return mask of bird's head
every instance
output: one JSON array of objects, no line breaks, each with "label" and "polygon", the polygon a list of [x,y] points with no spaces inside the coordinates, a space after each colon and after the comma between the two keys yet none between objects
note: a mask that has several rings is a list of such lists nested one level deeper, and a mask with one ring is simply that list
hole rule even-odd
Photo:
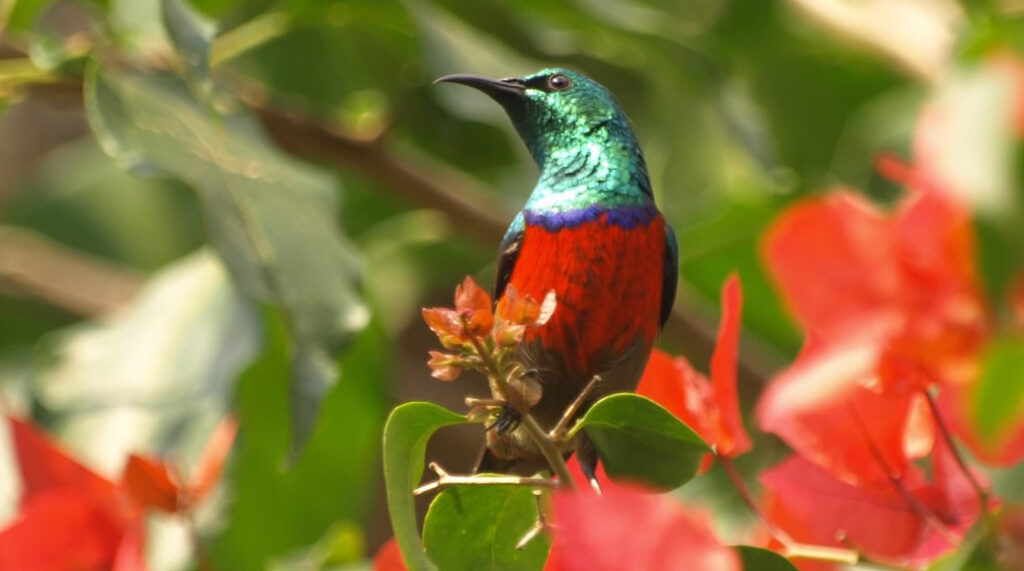
[{"label": "bird's head", "polygon": [[605,87],[577,72],[560,68],[549,68],[524,77],[495,80],[471,75],[451,75],[440,78],[436,82],[449,82],[470,86],[483,92],[502,105],[537,162],[543,166],[546,157],[579,148],[583,145],[605,142],[632,145],[636,144],[629,123],[614,97]]}]

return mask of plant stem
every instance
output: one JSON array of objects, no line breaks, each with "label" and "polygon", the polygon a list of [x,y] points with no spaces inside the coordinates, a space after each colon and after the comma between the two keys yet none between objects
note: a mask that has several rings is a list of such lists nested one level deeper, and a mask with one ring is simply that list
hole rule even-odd
[{"label": "plant stem", "polygon": [[950,432],[940,412],[932,394],[926,388],[921,390],[928,404],[931,413],[939,432],[950,451],[957,465],[974,490],[978,497],[982,517],[988,516],[989,508],[988,493],[978,481],[967,465],[954,443]]},{"label": "plant stem", "polygon": [[575,492],[575,484],[560,450],[557,445],[531,415],[525,413],[522,417],[522,425],[533,439],[550,466],[559,479],[561,486]]},{"label": "plant stem", "polygon": [[438,479],[417,488],[413,491],[413,495],[419,495],[436,490],[442,490],[450,487],[467,485],[478,486],[508,485],[517,486],[556,488],[561,484],[551,478],[511,476],[463,476],[450,474],[436,463],[431,462],[428,467],[438,475]]},{"label": "plant stem", "polygon": [[888,464],[877,445],[871,438],[864,421],[852,403],[849,408],[851,414],[858,424],[863,438],[874,458],[891,483],[904,498],[910,506],[924,521],[926,525],[934,530],[945,542],[954,547],[959,544],[959,538],[953,531],[940,520],[938,516],[920,501],[907,487],[901,476],[895,473]]}]

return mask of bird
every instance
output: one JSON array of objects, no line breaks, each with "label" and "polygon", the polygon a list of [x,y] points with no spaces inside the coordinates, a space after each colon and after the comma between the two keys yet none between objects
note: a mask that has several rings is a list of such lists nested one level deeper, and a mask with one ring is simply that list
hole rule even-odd
[{"label": "bird", "polygon": [[[679,250],[675,234],[656,205],[645,160],[631,123],[610,90],[577,71],[551,67],[526,76],[495,80],[473,75],[447,75],[436,81],[465,85],[485,94],[502,106],[539,169],[538,181],[522,208],[511,222],[500,245],[492,298],[497,301],[513,286],[516,292],[541,300],[553,289],[558,304],[549,321],[529,331],[514,356],[540,382],[541,399],[529,412],[545,430],[550,430],[595,375],[602,379],[578,414],[604,395],[635,390],[656,340],[671,311],[677,290]],[[547,466],[539,450],[519,423],[506,421],[517,414],[507,407],[502,411],[503,421],[490,431],[476,471],[531,475]],[[585,476],[596,486],[597,450],[582,431],[565,455],[575,452]]]}]

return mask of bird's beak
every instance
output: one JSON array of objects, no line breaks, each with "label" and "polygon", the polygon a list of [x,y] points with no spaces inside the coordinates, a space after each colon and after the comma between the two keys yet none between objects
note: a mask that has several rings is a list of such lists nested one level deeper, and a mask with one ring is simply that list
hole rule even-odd
[{"label": "bird's beak", "polygon": [[508,79],[494,80],[477,76],[461,74],[455,74],[438,78],[434,83],[448,82],[465,85],[481,91],[499,102],[520,97],[526,89],[522,81],[517,79]]}]

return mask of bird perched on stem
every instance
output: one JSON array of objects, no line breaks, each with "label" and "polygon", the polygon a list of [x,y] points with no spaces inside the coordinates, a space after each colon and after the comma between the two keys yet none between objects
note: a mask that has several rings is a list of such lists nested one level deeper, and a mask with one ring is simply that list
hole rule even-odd
[{"label": "bird perched on stem", "polygon": [[[603,379],[589,401],[610,393],[635,390],[658,334],[674,304],[678,271],[678,250],[673,232],[656,207],[644,158],[630,124],[611,92],[580,73],[564,69],[547,69],[525,77],[494,80],[468,75],[450,75],[437,80],[465,85],[481,91],[502,105],[541,170],[535,189],[509,227],[501,244],[493,297],[497,301],[512,285],[516,292],[540,299],[554,289],[558,306],[547,324],[529,331],[515,356],[540,382],[541,398],[529,413],[548,431],[595,374]],[[532,474],[546,465],[535,444],[516,421],[515,411],[506,408],[498,425],[488,432],[488,445],[477,470]],[[584,433],[579,434],[574,447],[586,476],[593,481],[598,455]]]}]

